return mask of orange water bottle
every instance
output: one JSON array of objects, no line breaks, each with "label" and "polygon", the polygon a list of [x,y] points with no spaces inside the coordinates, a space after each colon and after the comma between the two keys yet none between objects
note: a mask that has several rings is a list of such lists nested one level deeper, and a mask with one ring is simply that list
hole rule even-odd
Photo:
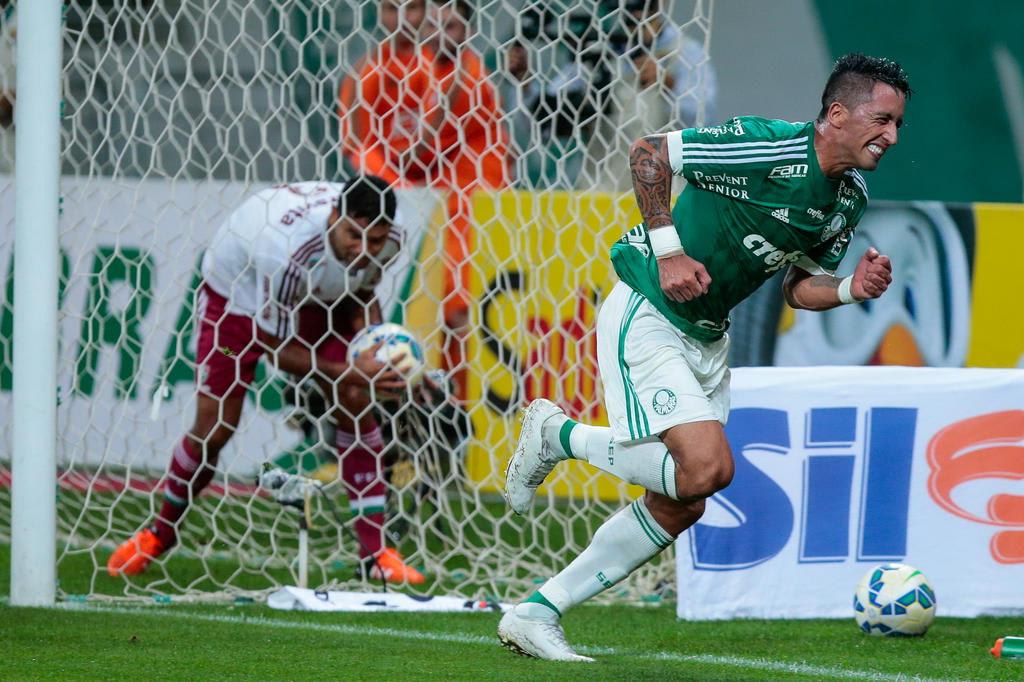
[{"label": "orange water bottle", "polygon": [[994,647],[989,651],[993,656],[1000,659],[1016,660],[1020,660],[1024,661],[1024,637],[1012,636],[1006,636],[996,640]]}]

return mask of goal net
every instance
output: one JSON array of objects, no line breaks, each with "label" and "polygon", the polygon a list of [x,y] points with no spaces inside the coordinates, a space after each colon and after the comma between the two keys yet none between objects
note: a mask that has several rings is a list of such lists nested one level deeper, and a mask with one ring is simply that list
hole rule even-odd
[{"label": "goal net", "polygon": [[[299,580],[299,511],[276,504],[255,482],[264,463],[320,480],[324,490],[309,502],[309,587],[377,589],[360,575],[348,496],[334,447],[291,377],[261,363],[237,432],[217,461],[216,474],[180,522],[179,542],[138,577],[109,577],[105,565],[115,546],[152,521],[161,508],[171,452],[195,418],[196,293],[201,255],[218,227],[246,196],[271,185],[309,180],[341,181],[369,162],[358,146],[380,131],[357,122],[368,79],[357,76],[365,57],[378,55],[389,30],[408,31],[428,70],[442,68],[444,50],[457,66],[431,84],[442,89],[440,118],[416,118],[394,103],[394,120],[432,142],[410,167],[407,155],[384,155],[385,170],[396,175],[405,243],[378,287],[386,318],[406,325],[422,341],[429,364],[452,378],[448,394],[427,407],[405,404],[377,406],[385,437],[386,539],[429,579],[407,592],[519,599],[581,551],[602,521],[641,493],[576,461],[558,467],[525,519],[513,515],[500,496],[504,468],[518,434],[518,412],[531,399],[546,395],[578,420],[606,424],[596,363],[594,316],[615,278],[606,255],[610,244],[639,219],[630,190],[627,156],[630,143],[643,134],[700,124],[711,105],[715,80],[708,59],[713,0],[627,2],[490,0],[469,3],[468,36],[459,49],[445,48],[444,4],[427,1],[328,0],[70,0],[65,6],[62,131],[60,334],[58,433],[58,577],[62,598],[219,599],[256,596]],[[9,153],[0,145],[0,250],[7,275],[0,327],[0,412],[11,415],[14,190]],[[672,559],[668,553],[610,592],[610,599],[657,599],[672,580]],[[0,541],[10,542],[10,417],[2,423],[5,450],[0,455]],[[347,81],[357,96],[338,105]],[[496,158],[499,176],[484,179]]]}]

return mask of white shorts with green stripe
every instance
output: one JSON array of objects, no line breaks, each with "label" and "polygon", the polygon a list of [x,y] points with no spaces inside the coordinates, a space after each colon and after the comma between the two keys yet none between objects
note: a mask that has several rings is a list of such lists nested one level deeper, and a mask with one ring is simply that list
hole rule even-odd
[{"label": "white shorts with green stripe", "polygon": [[643,297],[626,284],[618,282],[602,305],[597,320],[598,359],[604,390],[606,407],[614,441],[621,443],[656,437],[675,425],[710,420],[726,423],[729,407],[729,371],[727,365],[728,335],[713,343],[702,343],[686,335],[672,324]]}]

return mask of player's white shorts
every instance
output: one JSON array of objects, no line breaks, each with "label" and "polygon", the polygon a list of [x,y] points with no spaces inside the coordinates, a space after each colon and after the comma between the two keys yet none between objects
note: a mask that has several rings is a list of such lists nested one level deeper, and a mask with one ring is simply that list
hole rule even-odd
[{"label": "player's white shorts", "polygon": [[725,425],[729,408],[729,371],[727,365],[728,336],[707,344],[687,336],[670,322],[646,299],[624,283],[618,282],[602,305],[597,318],[597,352],[609,422],[615,443],[655,437],[677,424],[716,420]]}]

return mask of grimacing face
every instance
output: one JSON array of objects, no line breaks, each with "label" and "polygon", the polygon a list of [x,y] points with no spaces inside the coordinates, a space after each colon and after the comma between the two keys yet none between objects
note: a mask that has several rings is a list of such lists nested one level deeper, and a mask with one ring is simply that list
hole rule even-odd
[{"label": "grimacing face", "polygon": [[331,216],[333,222],[329,232],[330,244],[338,258],[356,270],[368,267],[381,252],[388,238],[390,227],[386,221],[380,220],[371,224],[368,218],[347,216],[340,216],[336,208]]},{"label": "grimacing face", "polygon": [[898,142],[898,132],[903,123],[905,104],[905,97],[902,92],[887,84],[876,81],[869,100],[858,105],[851,110],[844,107],[846,113],[841,130],[842,142],[844,150],[856,168],[870,171],[875,170],[887,150]]}]

